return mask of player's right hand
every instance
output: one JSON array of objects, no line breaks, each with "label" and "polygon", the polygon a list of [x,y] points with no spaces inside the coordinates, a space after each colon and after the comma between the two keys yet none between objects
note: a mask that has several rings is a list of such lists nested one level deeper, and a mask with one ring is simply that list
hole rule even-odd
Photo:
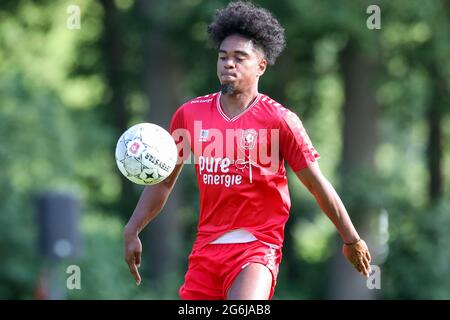
[{"label": "player's right hand", "polygon": [[141,281],[141,277],[138,271],[141,261],[142,245],[138,235],[134,234],[130,234],[124,233],[124,258],[127,263],[131,273],[135,280],[137,285],[140,285]]}]

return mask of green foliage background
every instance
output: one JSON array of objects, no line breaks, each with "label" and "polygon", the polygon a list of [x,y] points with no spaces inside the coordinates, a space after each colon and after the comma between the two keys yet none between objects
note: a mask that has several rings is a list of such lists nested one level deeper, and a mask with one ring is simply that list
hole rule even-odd
[{"label": "green foliage background", "polygon": [[[378,233],[380,225],[374,226],[375,233],[384,238],[382,289],[378,298],[449,299],[450,227],[450,117],[449,106],[450,70],[449,3],[444,0],[418,1],[356,1],[306,0],[262,1],[254,2],[272,10],[286,28],[288,46],[275,67],[268,70],[261,83],[261,90],[299,114],[312,140],[322,156],[321,167],[349,207],[364,206],[389,219],[388,233]],[[61,262],[55,269],[64,274],[67,265],[78,264],[82,271],[82,290],[66,291],[69,299],[174,299],[186,267],[180,264],[179,273],[170,277],[169,282],[174,289],[162,296],[153,289],[153,280],[149,277],[142,287],[135,287],[122,256],[122,229],[138,198],[141,188],[129,185],[125,193],[123,179],[115,166],[113,149],[122,129],[112,118],[114,111],[111,103],[116,87],[108,77],[104,46],[106,32],[113,26],[105,23],[105,2],[85,1],[1,1],[0,9],[0,299],[34,299],[40,274],[47,264],[38,254],[35,197],[45,191],[65,191],[76,195],[83,203],[82,231],[83,249],[80,257]],[[182,80],[179,84],[184,99],[216,91],[215,51],[206,47],[206,27],[216,9],[228,3],[220,0],[187,0],[155,2],[154,11],[144,18],[135,0],[114,0],[113,5],[124,57],[120,70],[127,125],[148,120],[148,106],[155,109],[143,87],[143,68],[149,60],[143,54],[146,35],[159,26],[169,44]],[[325,299],[328,280],[326,274],[332,253],[339,250],[333,226],[321,213],[316,203],[290,172],[290,187],[293,204],[287,235],[290,249],[285,252],[276,299]],[[349,39],[354,39],[366,55],[379,54],[380,64],[374,86],[379,107],[379,138],[375,159],[376,172],[356,172],[349,183],[340,176],[344,91],[339,55]],[[430,129],[425,119],[437,86],[442,84],[446,93],[439,101],[442,132],[442,171],[444,184],[442,194],[431,201],[428,196],[427,136]],[[193,240],[198,211],[198,199],[193,168],[186,168],[180,178],[183,194],[180,212],[185,232],[185,258]],[[366,29],[366,7],[376,3],[381,7],[382,30]],[[66,29],[67,8],[71,3],[81,7],[81,30]],[[441,82],[436,83],[435,68]],[[144,266],[144,278],[149,267]]]}]

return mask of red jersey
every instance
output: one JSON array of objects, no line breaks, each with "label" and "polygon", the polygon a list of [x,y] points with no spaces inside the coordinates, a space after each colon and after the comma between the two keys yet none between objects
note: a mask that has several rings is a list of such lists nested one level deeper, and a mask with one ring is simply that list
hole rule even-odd
[{"label": "red jersey", "polygon": [[258,240],[281,247],[284,239],[284,228],[288,218],[291,205],[284,161],[296,172],[305,168],[315,161],[319,156],[312,144],[299,118],[295,114],[265,95],[259,94],[247,109],[233,118],[229,118],[222,109],[220,101],[221,93],[215,93],[193,99],[182,105],[175,113],[169,130],[177,143],[181,162],[190,163],[194,162],[197,175],[200,197],[200,213],[197,238],[194,246],[208,244],[226,232],[237,229],[244,229],[253,234]]}]

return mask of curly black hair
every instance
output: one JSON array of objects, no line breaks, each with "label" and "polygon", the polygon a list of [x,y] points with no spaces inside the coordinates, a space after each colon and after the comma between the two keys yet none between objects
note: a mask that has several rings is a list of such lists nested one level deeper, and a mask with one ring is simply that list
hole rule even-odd
[{"label": "curly black hair", "polygon": [[210,39],[216,47],[219,47],[223,40],[227,37],[233,34],[238,34],[243,36],[252,40],[257,47],[261,48],[269,65],[273,65],[280,54],[283,50],[286,44],[285,40],[284,29],[273,15],[266,9],[258,7],[247,1],[232,1],[223,9],[218,10],[215,15],[213,20],[208,27],[208,32]]}]

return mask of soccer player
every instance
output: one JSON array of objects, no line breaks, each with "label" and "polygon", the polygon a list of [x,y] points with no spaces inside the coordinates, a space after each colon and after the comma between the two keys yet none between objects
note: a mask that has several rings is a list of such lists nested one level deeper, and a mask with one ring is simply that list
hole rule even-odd
[{"label": "soccer player", "polygon": [[343,240],[343,253],[357,271],[367,277],[370,271],[370,255],[366,244],[357,233],[342,202],[332,186],[322,174],[317,161],[319,155],[313,146],[298,116],[258,91],[258,81],[266,70],[267,65],[272,65],[285,46],[284,30],[270,12],[246,2],[237,1],[218,11],[208,29],[208,34],[218,48],[217,73],[220,83],[220,91],[190,100],[181,106],[173,115],[170,130],[179,148],[179,161],[172,174],[161,183],[145,188],[129,221],[124,230],[125,258],[137,283],[141,281],[138,269],[140,265],[142,246],[138,236],[141,231],[162,209],[191,150],[194,160],[200,195],[200,214],[196,239],[193,246],[184,283],[179,290],[181,299],[271,299],[274,293],[279,266],[281,259],[285,225],[289,215],[290,201],[284,161],[288,163],[299,179],[314,196],[322,210],[334,224]]}]

